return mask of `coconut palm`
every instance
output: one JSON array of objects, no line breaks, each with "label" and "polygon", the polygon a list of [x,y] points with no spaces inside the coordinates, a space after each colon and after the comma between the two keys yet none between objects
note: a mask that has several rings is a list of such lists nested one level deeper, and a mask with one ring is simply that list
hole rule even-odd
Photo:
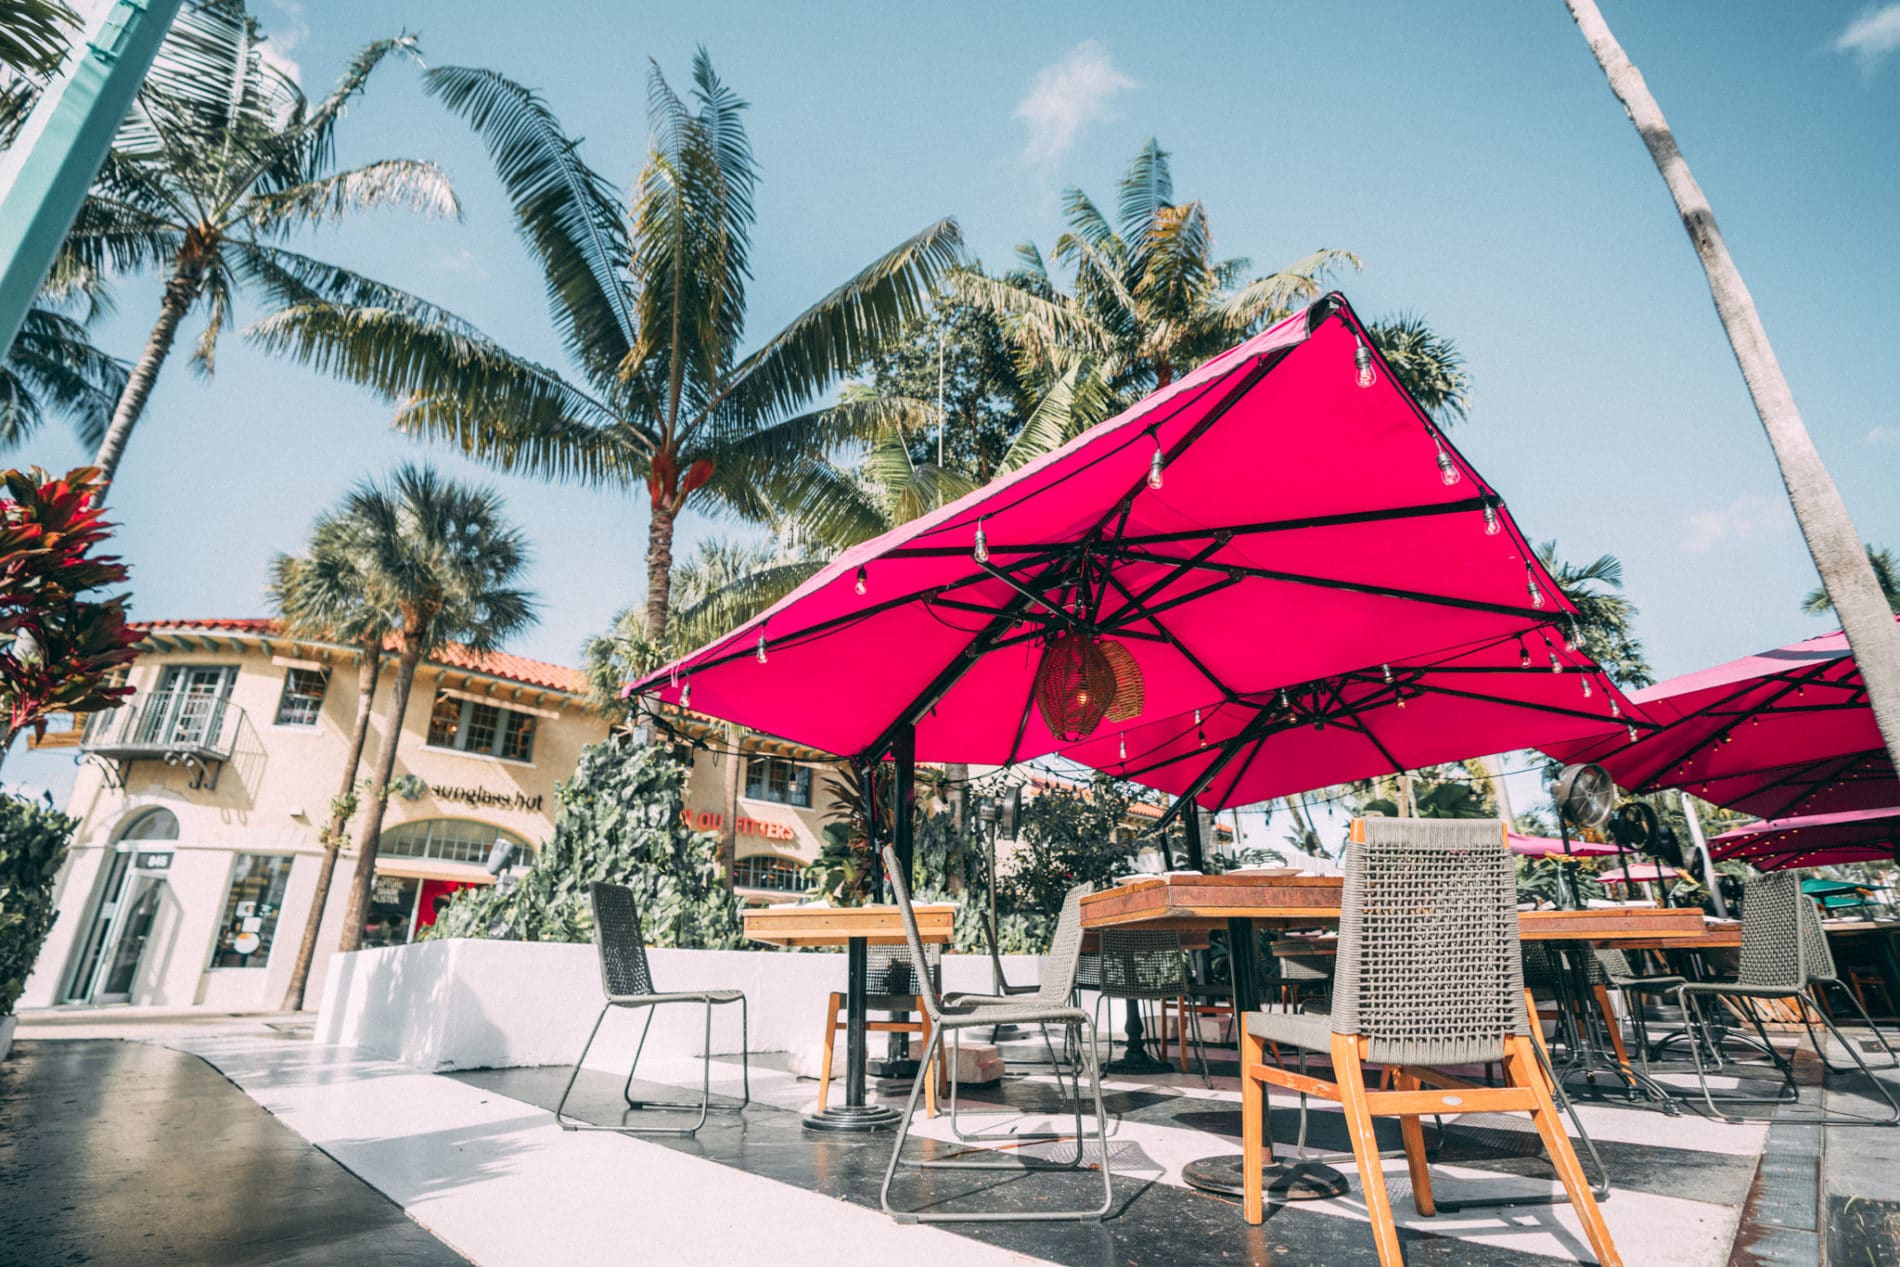
[{"label": "coconut palm", "polygon": [[0,363],[0,451],[20,446],[39,430],[50,414],[64,415],[82,444],[92,447],[101,443],[128,374],[123,363],[93,345],[83,322],[45,305],[29,309],[20,332]]},{"label": "coconut palm", "polygon": [[478,652],[493,650],[537,620],[535,599],[515,585],[526,563],[526,540],[505,520],[502,500],[493,490],[460,485],[427,468],[404,465],[384,484],[365,482],[352,491],[332,518],[339,527],[335,548],[352,561],[367,606],[387,612],[396,667],[385,712],[385,735],[373,770],[340,947],[344,951],[357,949],[368,908],[383,819],[412,685],[420,663],[447,643],[456,641]]},{"label": "coconut palm", "polygon": [[48,75],[58,68],[80,24],[77,14],[60,0],[0,0],[0,68],[32,75]]},{"label": "coconut palm", "polygon": [[[969,270],[956,275],[958,294],[1004,320],[1039,402],[1003,465],[1011,469],[1064,443],[1083,429],[1170,382],[1215,354],[1319,296],[1330,273],[1360,264],[1350,251],[1323,248],[1276,272],[1249,278],[1249,260],[1216,258],[1209,216],[1200,201],[1175,202],[1169,156],[1152,138],[1130,165],[1121,182],[1114,221],[1080,188],[1064,195],[1068,229],[1054,244],[1054,261],[1071,279],[1064,291],[1036,247],[1019,247],[1017,270],[997,279]],[[1434,413],[1451,419],[1463,414],[1469,384],[1454,346],[1411,317],[1370,331],[1400,377]]]},{"label": "coconut palm", "polygon": [[354,645],[359,656],[355,711],[338,790],[330,805],[330,818],[321,835],[323,850],[315,889],[282,1010],[300,1011],[339,852],[347,842],[346,825],[357,809],[359,769],[369,730],[386,641],[397,632],[394,610],[375,591],[357,544],[375,532],[375,522],[352,518],[346,510],[325,513],[315,524],[304,555],[278,555],[272,564],[269,597],[289,635]]},{"label": "coconut palm", "polygon": [[113,479],[185,318],[196,308],[206,317],[193,359],[207,375],[239,291],[248,288],[277,304],[324,298],[356,300],[375,283],[280,245],[294,231],[372,207],[402,207],[433,215],[460,215],[446,175],[432,163],[406,158],[381,159],[340,172],[335,163],[335,126],[378,66],[391,54],[414,56],[415,40],[408,36],[378,41],[360,51],[327,97],[315,104],[263,55],[263,35],[239,4],[188,5],[179,15],[73,227],[50,281],[55,288],[90,284],[107,273],[152,270],[166,277],[158,314],[94,459],[108,481]]},{"label": "coconut palm", "polygon": [[1778,465],[1796,517],[1823,586],[1840,619],[1867,688],[1868,699],[1889,754],[1900,762],[1900,630],[1838,490],[1815,448],[1773,350],[1753,300],[1728,250],[1706,197],[1690,171],[1658,103],[1605,22],[1594,0],[1566,0],[1567,6],[1617,98],[1638,131],[1667,186],[1706,275],[1713,300]]},{"label": "coconut palm", "polygon": [[797,492],[799,460],[816,453],[842,418],[810,404],[902,329],[954,261],[961,240],[953,221],[938,221],[886,252],[748,354],[743,351],[757,168],[741,118],[747,105],[720,80],[703,48],[694,59],[690,92],[681,98],[654,65],[646,82],[650,144],[625,217],[614,190],[585,160],[539,95],[493,71],[449,66],[428,72],[425,87],[482,136],[514,206],[517,228],[544,272],[552,319],[568,356],[566,371],[539,365],[502,347],[460,318],[407,295],[355,306],[313,303],[286,310],[253,329],[262,345],[375,389],[397,403],[399,428],[444,439],[504,469],[630,488],[644,482],[651,510],[647,554],[646,637],[660,644],[669,620],[675,524],[689,505],[705,504],[762,523]]},{"label": "coconut palm", "polygon": [[[1896,614],[1900,614],[1900,562],[1890,550],[1868,544],[1865,548],[1868,561],[1881,591],[1890,609]],[[1817,587],[1808,594],[1802,603],[1802,611],[1812,615],[1826,614],[1834,609],[1825,587]]]},{"label": "coconut palm", "polygon": [[1558,557],[1556,540],[1548,540],[1535,547],[1540,561],[1578,612],[1566,627],[1566,635],[1597,662],[1614,681],[1628,690],[1651,686],[1656,680],[1633,626],[1640,610],[1621,592],[1623,585],[1623,568],[1616,556],[1604,554],[1585,564],[1573,564]]}]

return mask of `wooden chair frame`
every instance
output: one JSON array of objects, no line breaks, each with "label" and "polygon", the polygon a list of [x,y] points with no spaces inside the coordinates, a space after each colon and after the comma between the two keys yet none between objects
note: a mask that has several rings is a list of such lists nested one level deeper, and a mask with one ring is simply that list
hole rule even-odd
[{"label": "wooden chair frame", "polygon": [[[824,1113],[828,1102],[836,1035],[845,1027],[839,1018],[846,1001],[844,992],[830,993],[816,1105],[817,1112]],[[866,1021],[866,1033],[903,1033],[920,1035],[923,1051],[933,1051],[931,1043],[932,1026],[922,998],[918,996],[912,999],[915,1020]],[[936,1076],[925,1083],[926,1113],[932,1120],[938,1116],[938,1098],[940,1090],[948,1088],[946,1072],[941,1058],[933,1058],[936,1062]]]}]

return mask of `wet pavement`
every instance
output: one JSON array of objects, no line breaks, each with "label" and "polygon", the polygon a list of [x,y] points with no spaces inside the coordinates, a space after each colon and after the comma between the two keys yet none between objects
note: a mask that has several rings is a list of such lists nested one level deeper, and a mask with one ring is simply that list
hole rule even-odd
[{"label": "wet pavement", "polygon": [[0,1266],[61,1267],[80,1264],[227,1267],[243,1264],[466,1267],[465,1260],[407,1218],[402,1210],[284,1125],[198,1056],[142,1042],[85,1039],[17,1042],[0,1069]]}]

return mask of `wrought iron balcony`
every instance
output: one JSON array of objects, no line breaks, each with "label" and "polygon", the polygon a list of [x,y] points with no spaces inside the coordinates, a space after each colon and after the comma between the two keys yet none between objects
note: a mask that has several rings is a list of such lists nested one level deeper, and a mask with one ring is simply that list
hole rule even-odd
[{"label": "wrought iron balcony", "polygon": [[114,710],[92,715],[79,745],[84,758],[98,758],[111,780],[115,772],[104,762],[116,763],[116,786],[123,786],[125,769],[137,760],[158,760],[193,771],[190,787],[215,789],[223,764],[231,758],[244,717],[243,710],[222,698],[201,691],[179,690],[152,693]]}]

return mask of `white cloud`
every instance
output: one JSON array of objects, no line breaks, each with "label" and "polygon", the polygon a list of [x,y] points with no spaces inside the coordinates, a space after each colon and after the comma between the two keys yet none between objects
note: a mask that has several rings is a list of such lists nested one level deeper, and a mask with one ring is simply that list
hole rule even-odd
[{"label": "white cloud", "polygon": [[1137,85],[1115,67],[1105,46],[1090,39],[1078,45],[1057,62],[1038,71],[1027,95],[1020,101],[1014,114],[1028,122],[1031,135],[1024,154],[1031,162],[1057,159],[1070,148],[1086,124],[1113,118],[1112,99]]},{"label": "white cloud", "polygon": [[1686,552],[1696,554],[1706,553],[1721,543],[1747,542],[1782,534],[1793,525],[1792,513],[1784,499],[1751,493],[1741,495],[1724,507],[1694,511],[1688,514],[1682,547]]},{"label": "white cloud", "polygon": [[1900,49],[1900,3],[1887,3],[1863,10],[1834,41],[1834,51],[1853,56],[1865,72],[1873,73],[1889,55]]},{"label": "white cloud", "polygon": [[490,275],[477,254],[471,249],[465,247],[439,258],[438,263],[440,267],[447,271],[468,275],[478,280],[488,280]]},{"label": "white cloud", "polygon": [[307,40],[311,32],[302,0],[272,0],[272,8],[278,13],[278,20],[265,26],[267,40],[262,46],[260,54],[265,64],[274,67],[292,82],[301,85],[301,64],[291,56],[297,48]]},{"label": "white cloud", "polygon": [[1875,426],[1868,431],[1864,437],[1864,443],[1871,446],[1900,445],[1900,427],[1882,424]]}]

